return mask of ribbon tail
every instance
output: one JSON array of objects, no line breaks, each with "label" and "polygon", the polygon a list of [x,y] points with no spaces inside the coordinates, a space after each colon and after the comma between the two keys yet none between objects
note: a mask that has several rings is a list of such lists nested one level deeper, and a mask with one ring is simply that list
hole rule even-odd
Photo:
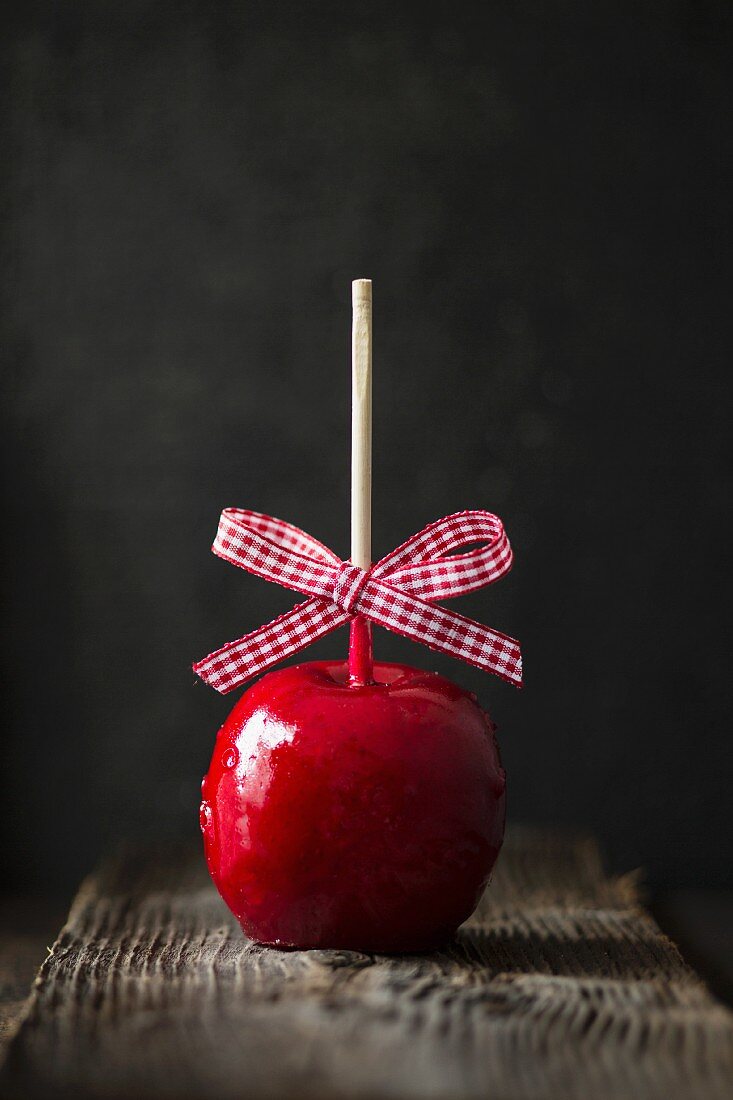
[{"label": "ribbon tail", "polygon": [[[518,687],[522,686],[522,661],[520,645],[518,641],[465,616],[422,601],[382,582],[378,582],[364,594],[360,610],[375,623],[439,652],[443,652],[493,674]],[[381,588],[390,589],[380,593]]]},{"label": "ribbon tail", "polygon": [[290,611],[252,632],[223,646],[192,666],[195,673],[206,683],[222,694],[229,692],[349,621],[350,617],[333,604],[318,598],[314,598],[297,605]]}]

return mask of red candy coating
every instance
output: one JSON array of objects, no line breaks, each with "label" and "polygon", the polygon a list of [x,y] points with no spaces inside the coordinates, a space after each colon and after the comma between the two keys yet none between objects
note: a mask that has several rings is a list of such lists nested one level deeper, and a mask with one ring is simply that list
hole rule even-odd
[{"label": "red candy coating", "polygon": [[313,662],[267,674],[241,697],[219,732],[209,771],[204,780],[201,822],[209,871],[221,894],[251,939],[276,946],[345,948],[385,952],[423,951],[444,944],[473,910],[494,865],[504,835],[505,783],[491,721],[468,693],[442,676],[399,665],[376,664],[374,684],[352,686],[345,663]]}]

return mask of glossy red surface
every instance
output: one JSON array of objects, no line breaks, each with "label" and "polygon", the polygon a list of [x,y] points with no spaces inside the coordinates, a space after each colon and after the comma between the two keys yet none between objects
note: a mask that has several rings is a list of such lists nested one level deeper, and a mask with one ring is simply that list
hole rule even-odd
[{"label": "glossy red surface", "polygon": [[375,664],[373,684],[350,686],[345,663],[315,662],[267,674],[242,696],[219,732],[211,764],[202,788],[201,822],[209,870],[219,890],[251,939],[279,946],[345,948],[389,952],[421,951],[444,943],[473,911],[501,847],[505,814],[505,779],[489,718],[466,691],[440,676],[404,666]]}]

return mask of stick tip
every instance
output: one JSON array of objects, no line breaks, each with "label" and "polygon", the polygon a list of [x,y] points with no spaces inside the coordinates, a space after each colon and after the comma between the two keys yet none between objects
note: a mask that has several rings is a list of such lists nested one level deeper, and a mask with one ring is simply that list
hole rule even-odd
[{"label": "stick tip", "polygon": [[357,279],[352,281],[352,301],[355,305],[358,302],[371,302],[372,296],[372,281],[369,279]]}]

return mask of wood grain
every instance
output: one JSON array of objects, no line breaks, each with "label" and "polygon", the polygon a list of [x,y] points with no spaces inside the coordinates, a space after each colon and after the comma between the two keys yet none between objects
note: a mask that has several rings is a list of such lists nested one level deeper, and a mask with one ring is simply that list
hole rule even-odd
[{"label": "wood grain", "polygon": [[733,1017],[711,995],[639,905],[632,879],[606,879],[592,841],[514,829],[509,836],[494,880],[477,913],[445,951],[427,956],[389,958],[341,951],[279,952],[247,942],[211,887],[199,853],[126,852],[108,862],[82,885],[66,924],[40,972],[24,1021],[10,1048],[2,1088],[8,1097],[90,1097],[275,1098],[452,1100],[487,1097],[497,1100],[639,1100],[643,1098],[728,1100],[733,1084]]}]

